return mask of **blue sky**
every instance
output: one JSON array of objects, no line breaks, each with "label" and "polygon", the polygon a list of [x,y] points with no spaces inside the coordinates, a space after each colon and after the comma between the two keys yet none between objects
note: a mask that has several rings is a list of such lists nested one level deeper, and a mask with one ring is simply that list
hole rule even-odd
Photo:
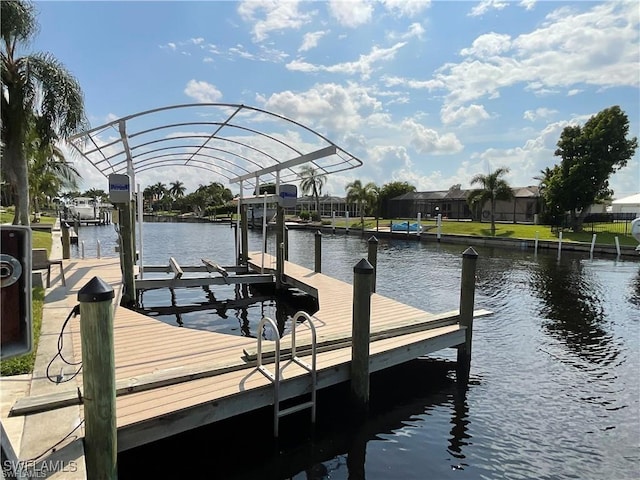
[{"label": "blue sky", "polygon": [[[511,168],[507,178],[514,187],[537,184],[533,177],[560,160],[552,155],[561,130],[570,123],[584,123],[590,116],[607,107],[618,104],[629,116],[631,135],[640,136],[640,11],[637,2],[573,2],[488,0],[477,2],[393,0],[316,2],[263,0],[242,2],[36,2],[40,32],[29,49],[50,51],[77,77],[83,87],[87,112],[93,127],[119,117],[165,105],[199,102],[240,103],[273,111],[310,126],[364,162],[363,167],[329,176],[323,193],[344,195],[346,183],[356,179],[381,185],[390,181],[408,181],[421,190],[447,189],[455,183],[467,188],[472,175],[500,167]],[[144,186],[181,180],[190,192],[200,184],[222,180],[201,170],[168,168],[142,172],[136,180]],[[640,165],[638,153],[626,167],[611,178],[617,199],[640,191]],[[85,162],[78,160],[85,187],[107,188],[107,180]]]}]

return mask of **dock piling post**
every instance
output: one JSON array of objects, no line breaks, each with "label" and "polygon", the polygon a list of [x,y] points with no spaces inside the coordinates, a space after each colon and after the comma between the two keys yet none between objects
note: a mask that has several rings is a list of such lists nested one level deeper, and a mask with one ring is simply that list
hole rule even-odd
[{"label": "dock piling post", "polygon": [[346,234],[349,234],[349,212],[347,209],[346,214]]},{"label": "dock piling post", "polygon": [[84,240],[82,241],[81,242],[81,259],[85,260],[85,244]]},{"label": "dock piling post", "polygon": [[335,224],[335,211],[332,211],[332,233],[335,234],[336,227]]},{"label": "dock piling post", "polygon": [[97,241],[96,248],[97,258],[100,259],[101,257],[101,242],[98,238]]},{"label": "dock piling post", "polygon": [[352,337],[352,359],[350,369],[350,393],[352,406],[356,417],[362,418],[367,414],[369,403],[369,363],[371,294],[372,276],[375,270],[366,259],[362,259],[354,267],[353,296]]},{"label": "dock piling post", "polygon": [[99,479],[117,479],[117,447],[115,370],[113,336],[113,303],[114,293],[113,288],[98,277],[95,277],[79,290],[77,298],[80,304],[83,381],[83,397],[85,428],[85,456],[87,476],[88,480]]},{"label": "dock piling post", "polygon": [[442,214],[439,213],[437,216],[437,241],[439,242],[441,241],[442,229]]},{"label": "dock piling post", "polygon": [[125,306],[131,306],[135,301],[136,296],[134,271],[134,246],[132,237],[131,206],[131,202],[119,203],[120,211],[119,219],[120,221],[120,233],[122,242],[121,254],[124,285],[124,289],[122,297],[122,304]]},{"label": "dock piling post", "polygon": [[616,235],[614,239],[617,253],[618,258],[619,256],[620,258],[621,252],[619,240],[619,237],[617,236]]},{"label": "dock piling post", "polygon": [[248,208],[246,204],[242,204],[241,223],[241,255],[240,264],[246,265],[248,261]]},{"label": "dock piling post", "polygon": [[66,222],[62,222],[61,229],[62,253],[63,259],[70,259],[70,234],[69,230],[70,228],[69,224],[65,221]]},{"label": "dock piling post", "polygon": [[534,245],[534,255],[537,255],[538,251],[539,237],[539,231],[536,231]]},{"label": "dock piling post", "polygon": [[561,256],[562,244],[563,236],[563,232],[561,231],[559,233],[558,250],[557,254],[559,260]]},{"label": "dock piling post", "polygon": [[471,246],[463,252],[461,279],[460,306],[460,325],[466,327],[465,334],[465,343],[458,346],[457,353],[457,374],[459,379],[465,382],[468,378],[470,368],[472,345],[473,319],[475,292],[475,284],[476,266],[478,254]]},{"label": "dock piling post", "polygon": [[318,230],[315,234],[315,250],[314,273],[321,273],[321,268],[322,246],[322,233]]},{"label": "dock piling post", "polygon": [[374,292],[376,291],[377,264],[377,252],[379,240],[375,236],[371,236],[368,240],[368,257],[367,259],[373,268],[373,275],[371,283],[371,291]]},{"label": "dock piling post", "polygon": [[595,232],[592,237],[592,240],[590,250],[590,257],[593,257],[594,249],[596,241],[597,235]]},{"label": "dock piling post", "polygon": [[285,252],[284,241],[285,230],[284,213],[284,209],[279,203],[277,207],[276,223],[277,227],[276,228],[276,289],[282,289],[282,279],[284,271]]},{"label": "dock piling post", "polygon": [[288,261],[289,241],[289,229],[285,225],[284,230],[284,261]]}]

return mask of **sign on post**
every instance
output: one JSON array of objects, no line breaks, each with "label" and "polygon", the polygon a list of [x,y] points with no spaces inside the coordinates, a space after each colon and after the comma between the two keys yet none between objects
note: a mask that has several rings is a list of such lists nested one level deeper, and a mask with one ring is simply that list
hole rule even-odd
[{"label": "sign on post", "polygon": [[297,185],[284,184],[286,185],[280,185],[279,194],[279,204],[284,208],[295,208],[297,203]]},{"label": "sign on post", "polygon": [[131,201],[131,190],[129,176],[124,174],[111,174],[109,177],[109,198],[111,203],[127,203]]}]

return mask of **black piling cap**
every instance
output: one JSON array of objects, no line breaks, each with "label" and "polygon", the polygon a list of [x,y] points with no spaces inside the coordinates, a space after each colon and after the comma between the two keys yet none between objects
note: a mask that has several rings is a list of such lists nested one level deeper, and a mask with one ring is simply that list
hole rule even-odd
[{"label": "black piling cap", "polygon": [[357,274],[373,274],[374,270],[373,266],[366,259],[362,258],[354,267],[354,273]]},{"label": "black piling cap", "polygon": [[320,230],[317,230],[315,234],[315,236],[322,236],[322,234]]},{"label": "black piling cap", "polygon": [[114,291],[111,286],[98,277],[94,277],[79,290],[77,298],[79,302],[91,303],[107,301],[114,298]]},{"label": "black piling cap", "polygon": [[463,253],[463,257],[468,258],[477,258],[478,256],[478,254],[473,247],[468,247]]},{"label": "black piling cap", "polygon": [[368,243],[376,243],[376,244],[378,243],[378,239],[374,236],[372,236],[368,239]]}]

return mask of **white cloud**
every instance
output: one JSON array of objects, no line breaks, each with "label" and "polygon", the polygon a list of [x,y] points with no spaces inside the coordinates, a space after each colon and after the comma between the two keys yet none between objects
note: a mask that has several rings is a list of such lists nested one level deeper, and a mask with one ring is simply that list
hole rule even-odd
[{"label": "white cloud", "polygon": [[294,60],[286,64],[286,68],[293,71],[309,72],[317,72],[322,71],[332,73],[340,73],[350,75],[360,74],[363,79],[368,79],[373,71],[374,64],[383,61],[392,60],[395,56],[397,51],[406,45],[406,42],[399,42],[389,48],[381,48],[374,46],[369,54],[361,55],[357,61],[347,62],[331,65],[318,65],[309,63],[299,59]]},{"label": "white cloud", "polygon": [[303,51],[307,51],[317,46],[320,39],[328,33],[328,31],[317,31],[311,32],[305,34],[303,38],[303,44],[299,47],[298,51],[302,52]]},{"label": "white cloud", "polygon": [[538,0],[521,0],[520,4],[519,5],[529,11],[533,9],[537,1]]},{"label": "white cloud", "polygon": [[532,110],[528,110],[524,112],[523,117],[525,119],[533,122],[539,119],[546,119],[554,115],[559,112],[556,110],[550,109],[543,107]]},{"label": "white cloud", "polygon": [[500,0],[482,0],[476,5],[475,5],[469,13],[468,16],[481,16],[488,12],[490,9],[500,10],[504,9],[508,4],[507,2]]},{"label": "white cloud", "polygon": [[204,38],[200,37],[196,38],[191,38],[190,41],[195,45],[200,45],[204,43]]},{"label": "white cloud", "polygon": [[[299,4],[298,0],[289,0],[285,1],[275,0],[246,0],[241,2],[238,8],[238,13],[244,21],[254,23],[252,31],[253,33],[254,41],[259,42],[265,40],[271,32],[288,29],[299,29],[305,24],[310,22],[312,18],[311,14],[300,12],[298,8]],[[258,14],[264,14],[263,19],[257,19]]]},{"label": "white cloud", "polygon": [[578,94],[582,92],[584,90],[580,89],[572,89],[567,92],[567,96],[573,96]]},{"label": "white cloud", "polygon": [[410,144],[418,153],[428,153],[436,155],[445,154],[457,153],[463,150],[463,145],[453,133],[440,134],[435,130],[428,128],[412,119],[407,119],[402,122],[402,128],[409,132],[410,136]]},{"label": "white cloud", "polygon": [[175,51],[176,49],[176,44],[172,42],[169,42],[167,45],[170,49]]},{"label": "white cloud", "polygon": [[506,35],[488,34],[478,37],[471,47],[463,50],[466,57],[462,62],[445,64],[425,86],[430,89],[442,88],[448,91],[447,102],[460,105],[482,97],[497,98],[502,88],[520,84],[537,94],[548,94],[579,84],[588,84],[602,87],[623,86],[639,86],[640,78],[637,74],[638,52],[638,26],[640,22],[636,6],[631,2],[598,4],[584,13],[571,14],[565,9],[553,12],[539,29],[510,40]]},{"label": "white cloud", "polygon": [[184,90],[185,94],[199,102],[204,103],[214,103],[219,101],[223,95],[213,84],[208,83],[205,81],[198,81],[192,78],[187,84]]},{"label": "white cloud", "polygon": [[407,39],[415,37],[419,39],[423,39],[425,31],[424,27],[419,23],[412,23],[409,27],[407,32],[400,37],[403,39]]},{"label": "white cloud", "polygon": [[330,0],[328,3],[330,14],[336,19],[340,25],[351,28],[355,28],[365,24],[371,20],[373,12],[373,4],[366,0],[352,0],[348,1],[340,0]]},{"label": "white cloud", "polygon": [[511,46],[511,37],[508,35],[491,32],[480,36],[474,40],[472,47],[463,49],[459,52],[464,56],[474,56],[478,58],[490,58],[505,52],[509,50]]},{"label": "white cloud", "polygon": [[385,166],[389,165],[398,164],[410,167],[411,163],[409,155],[405,147],[394,145],[376,145],[367,149],[367,159],[377,164],[386,164]]},{"label": "white cloud", "polygon": [[358,85],[350,83],[346,86],[333,83],[316,84],[305,92],[295,93],[289,90],[272,94],[264,104],[265,108],[284,115],[295,120],[334,134],[342,134],[355,130],[361,126],[366,116],[381,109],[381,103],[370,95],[366,89]]},{"label": "white cloud", "polygon": [[441,110],[441,118],[444,124],[446,125],[454,123],[466,126],[469,126],[477,124],[483,120],[487,120],[491,117],[486,111],[483,105],[472,104],[467,107],[456,107],[452,105],[445,105]]},{"label": "white cloud", "polygon": [[400,16],[413,17],[422,13],[431,6],[431,0],[380,0],[386,9]]},{"label": "white cloud", "polygon": [[214,62],[214,59],[211,57],[204,57],[203,60],[204,63],[210,63]]}]

